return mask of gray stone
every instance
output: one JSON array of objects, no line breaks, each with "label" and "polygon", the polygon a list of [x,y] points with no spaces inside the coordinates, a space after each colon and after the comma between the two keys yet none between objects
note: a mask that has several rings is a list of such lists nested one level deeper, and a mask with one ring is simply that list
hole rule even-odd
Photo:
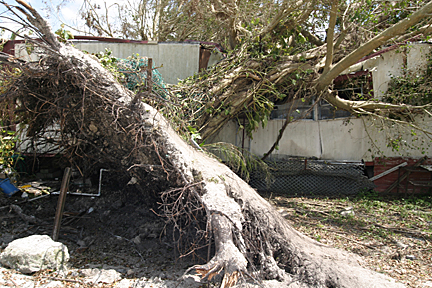
[{"label": "gray stone", "polygon": [[11,234],[7,233],[3,233],[1,237],[0,238],[0,244],[4,245],[5,248],[7,245],[8,244],[14,240],[14,236]]},{"label": "gray stone", "polygon": [[0,255],[0,261],[3,265],[17,270],[22,273],[27,274],[47,269],[62,270],[66,268],[66,265],[69,259],[69,255],[67,247],[61,243],[53,241],[48,235],[33,235],[28,237],[23,238],[12,241]]}]

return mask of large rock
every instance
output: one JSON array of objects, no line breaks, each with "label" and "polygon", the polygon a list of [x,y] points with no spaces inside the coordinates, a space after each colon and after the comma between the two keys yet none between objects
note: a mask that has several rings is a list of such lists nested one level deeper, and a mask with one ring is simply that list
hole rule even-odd
[{"label": "large rock", "polygon": [[3,265],[17,270],[22,273],[27,274],[47,269],[62,270],[66,268],[65,266],[69,259],[69,255],[67,247],[61,243],[53,241],[48,235],[33,235],[28,237],[19,239],[12,241],[0,255],[0,261]]}]

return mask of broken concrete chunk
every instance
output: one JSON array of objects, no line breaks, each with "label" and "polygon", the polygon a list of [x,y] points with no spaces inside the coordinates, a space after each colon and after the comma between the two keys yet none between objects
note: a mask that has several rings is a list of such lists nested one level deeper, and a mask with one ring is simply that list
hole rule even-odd
[{"label": "broken concrete chunk", "polygon": [[23,238],[12,241],[0,255],[0,263],[7,267],[13,268],[22,273],[27,274],[47,269],[61,270],[66,269],[66,265],[69,259],[69,255],[67,247],[63,244],[52,240],[48,235],[33,235],[28,237]]}]

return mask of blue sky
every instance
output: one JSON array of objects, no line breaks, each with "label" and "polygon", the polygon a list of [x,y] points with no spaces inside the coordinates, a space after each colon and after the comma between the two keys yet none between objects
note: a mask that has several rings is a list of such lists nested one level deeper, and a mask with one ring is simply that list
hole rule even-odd
[{"label": "blue sky", "polygon": [[[83,0],[71,0],[64,2],[59,11],[57,11],[57,6],[62,2],[58,0],[47,0],[43,1],[39,0],[26,0],[32,7],[36,8],[39,12],[44,18],[48,19],[53,29],[56,30],[60,27],[61,23],[65,23],[74,27],[78,25],[81,20],[81,16],[79,15],[79,11],[83,3]],[[47,5],[52,11],[48,12],[46,9]]]},{"label": "blue sky", "polygon": [[[83,4],[83,0],[64,0],[63,2],[60,0],[24,0],[38,11],[43,17],[49,21],[54,31],[58,30],[63,22],[64,23],[72,27],[83,30],[83,22],[79,13],[79,11]],[[20,27],[18,25],[3,18],[4,19],[0,19],[0,26],[7,27],[15,31]],[[13,0],[3,0],[10,5],[19,5]],[[100,3],[102,7],[104,0],[92,0],[92,3]],[[0,13],[6,11],[5,7],[0,6]],[[73,31],[74,35],[85,34]],[[111,3],[115,0],[107,0],[106,3]],[[5,38],[8,38],[9,33],[5,33]],[[62,4],[58,10],[57,8],[60,3]],[[117,2],[125,2],[121,0]],[[67,28],[65,29],[72,30]]]}]

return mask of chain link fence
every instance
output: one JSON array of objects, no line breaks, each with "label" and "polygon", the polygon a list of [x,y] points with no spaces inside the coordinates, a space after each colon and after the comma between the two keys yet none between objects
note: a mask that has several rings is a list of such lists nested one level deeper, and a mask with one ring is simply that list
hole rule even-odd
[{"label": "chain link fence", "polygon": [[297,158],[282,159],[275,159],[266,161],[270,168],[272,179],[269,184],[266,180],[265,173],[258,171],[251,173],[250,185],[259,191],[266,192],[283,193],[287,195],[310,196],[324,196],[333,197],[354,195],[361,191],[375,188],[375,184],[366,177],[364,171],[365,167],[362,162],[329,161],[321,160],[316,160]]}]

